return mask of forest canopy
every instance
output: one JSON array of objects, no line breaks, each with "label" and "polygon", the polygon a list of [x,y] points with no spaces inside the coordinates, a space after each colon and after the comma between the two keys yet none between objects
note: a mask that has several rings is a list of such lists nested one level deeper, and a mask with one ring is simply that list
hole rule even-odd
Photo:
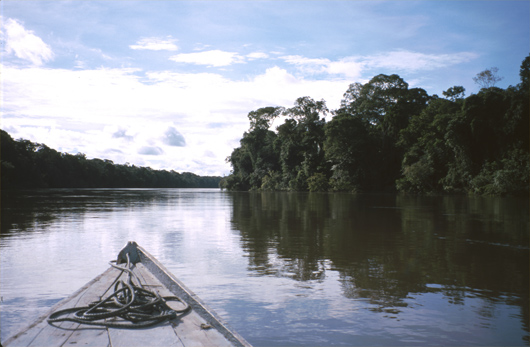
[{"label": "forest canopy", "polygon": [[[353,83],[345,93],[338,109],[329,111],[324,100],[316,101],[309,97],[299,97],[291,108],[277,107],[264,107],[249,113],[250,127],[227,160],[232,166],[231,174],[221,180],[221,187],[232,190],[346,191],[351,192],[386,191],[398,191],[410,193],[466,193],[490,195],[516,195],[529,193],[530,160],[529,143],[530,56],[527,56],[520,67],[521,83],[503,90],[494,86],[500,78],[495,67],[478,74],[473,80],[482,87],[478,93],[465,97],[465,89],[461,86],[454,86],[443,92],[443,97],[428,94],[422,88],[411,88],[399,75],[376,75],[367,84]],[[275,129],[270,128],[277,117],[284,117],[285,121]],[[332,119],[326,123],[325,114],[331,114]]]},{"label": "forest canopy", "polygon": [[0,130],[1,136],[1,189],[50,188],[218,188],[221,177],[211,176],[199,176],[189,172],[179,173],[174,171],[160,170],[155,170],[148,167],[140,167],[133,165],[114,164],[111,160],[93,159],[87,159],[85,154],[79,153],[75,155],[59,152],[44,145],[23,139],[15,140],[4,130]]}]

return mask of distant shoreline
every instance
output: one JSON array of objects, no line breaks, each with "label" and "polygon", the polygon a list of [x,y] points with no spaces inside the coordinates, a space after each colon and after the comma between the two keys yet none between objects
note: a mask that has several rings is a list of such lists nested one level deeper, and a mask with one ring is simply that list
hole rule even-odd
[{"label": "distant shoreline", "polygon": [[14,140],[5,130],[1,130],[1,190],[48,188],[218,188],[222,177],[218,176],[201,176],[187,172],[179,173],[175,171],[155,170],[149,167],[121,164],[116,164],[109,160],[96,158],[92,159],[87,159],[85,154],[79,153],[75,155],[67,153],[61,153],[42,144],[36,143],[24,139]]}]

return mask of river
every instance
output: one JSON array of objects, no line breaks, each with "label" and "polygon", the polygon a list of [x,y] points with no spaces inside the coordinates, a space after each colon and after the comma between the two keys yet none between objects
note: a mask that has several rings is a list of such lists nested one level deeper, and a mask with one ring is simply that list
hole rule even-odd
[{"label": "river", "polygon": [[159,260],[254,346],[340,345],[358,346],[441,345],[529,345],[529,198],[446,196],[411,197],[399,195],[229,192],[212,189],[56,189],[2,193],[0,253],[0,320],[2,341],[106,269],[110,261],[128,240],[134,240]]}]

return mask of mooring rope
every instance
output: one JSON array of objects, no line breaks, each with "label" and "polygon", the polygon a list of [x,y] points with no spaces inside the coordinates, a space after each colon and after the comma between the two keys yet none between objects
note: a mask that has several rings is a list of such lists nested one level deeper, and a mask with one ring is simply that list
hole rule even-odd
[{"label": "mooring rope", "polygon": [[[188,304],[176,296],[161,296],[156,292],[145,289],[136,275],[131,269],[129,254],[127,254],[127,262],[124,267],[109,262],[111,266],[122,271],[113,283],[101,297],[114,285],[114,292],[106,298],[92,303],[87,306],[63,309],[53,313],[47,318],[50,324],[67,321],[94,326],[117,328],[141,328],[150,326],[179,317],[186,313],[190,308]],[[167,301],[177,301],[184,304],[184,308],[179,310],[172,309],[168,306]],[[123,273],[127,274],[126,281],[119,280]]]}]

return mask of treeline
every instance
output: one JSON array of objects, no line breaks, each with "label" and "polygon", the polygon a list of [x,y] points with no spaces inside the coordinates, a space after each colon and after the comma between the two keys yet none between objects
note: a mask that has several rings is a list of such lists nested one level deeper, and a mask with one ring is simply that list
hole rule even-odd
[{"label": "treeline", "polygon": [[133,165],[114,164],[111,160],[93,159],[87,159],[85,154],[79,153],[75,155],[59,152],[44,145],[21,139],[15,141],[5,130],[1,130],[1,189],[46,188],[218,188],[221,177],[207,176],[201,176],[191,173],[178,173],[174,171],[160,170],[154,170],[148,167],[140,167]]},{"label": "treeline", "polygon": [[[454,86],[443,92],[443,97],[429,95],[421,88],[408,89],[408,84],[397,75],[378,75],[365,84],[355,83],[350,85],[343,98],[339,109],[329,112],[324,100],[316,101],[308,97],[298,98],[293,108],[265,107],[249,113],[250,127],[227,160],[232,166],[232,173],[221,181],[221,187],[231,190],[360,191],[390,190],[413,193],[466,193],[500,195],[528,194],[530,170],[529,138],[530,56],[523,61],[520,71],[521,83],[503,90],[493,86],[499,79],[494,68],[482,72],[473,79],[482,87],[479,93],[465,97],[465,88]],[[287,118],[274,132],[269,128],[280,115]],[[334,117],[328,122],[322,117],[329,113]]]}]

